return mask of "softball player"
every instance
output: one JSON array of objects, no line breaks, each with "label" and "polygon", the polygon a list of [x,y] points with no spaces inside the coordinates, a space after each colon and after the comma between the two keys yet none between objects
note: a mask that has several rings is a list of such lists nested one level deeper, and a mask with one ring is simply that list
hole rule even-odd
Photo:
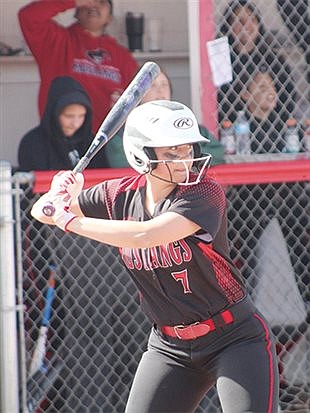
[{"label": "softball player", "polygon": [[[33,207],[32,214],[39,221],[56,225],[64,230],[118,247],[123,261],[139,290],[141,297],[141,304],[153,323],[147,350],[142,356],[131,389],[125,413],[176,412],[193,412],[209,389],[216,384],[223,413],[255,412],[260,413],[278,412],[278,372],[274,346],[267,322],[250,301],[240,274],[230,259],[226,231],[225,195],[220,185],[206,175],[211,156],[200,154],[199,143],[207,139],[200,135],[196,118],[190,109],[178,102],[164,101],[152,101],[139,106],[128,116],[124,133],[124,148],[129,164],[140,174],[136,176],[106,181],[83,191],[83,175],[63,170],[53,178],[50,192],[40,198]],[[42,205],[52,196],[56,212],[51,219],[42,214]]]}]

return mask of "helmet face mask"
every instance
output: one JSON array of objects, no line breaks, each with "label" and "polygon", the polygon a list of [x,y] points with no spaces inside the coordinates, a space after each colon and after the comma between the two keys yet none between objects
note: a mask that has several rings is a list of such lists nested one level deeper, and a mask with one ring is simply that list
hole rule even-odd
[{"label": "helmet face mask", "polygon": [[[211,154],[207,154],[197,158],[170,160],[150,160],[150,175],[151,175],[161,180],[183,186],[196,184],[200,182],[207,172],[212,158]],[[181,164],[184,168],[185,173],[186,171],[186,179],[181,182],[174,180],[172,168],[169,166],[172,164]],[[169,180],[160,175],[157,175],[156,167],[159,163],[165,165],[169,173]],[[196,172],[192,175],[191,171]]]},{"label": "helmet face mask", "polygon": [[[187,172],[186,184],[192,183],[189,178],[190,174],[189,164],[195,166],[202,161],[202,169],[206,172],[211,160],[211,155],[200,156],[200,149],[199,142],[208,142],[208,139],[200,134],[198,123],[192,111],[187,107],[181,103],[165,100],[148,102],[135,108],[129,115],[126,122],[123,139],[123,143],[126,156],[130,166],[138,172],[142,174],[150,173],[159,178],[154,172],[159,163],[164,163],[169,169],[169,165],[173,162],[182,162]],[[194,155],[190,159],[182,160],[157,160],[154,148],[169,147],[175,147],[187,144],[193,145]],[[199,181],[203,175],[198,171]]]}]

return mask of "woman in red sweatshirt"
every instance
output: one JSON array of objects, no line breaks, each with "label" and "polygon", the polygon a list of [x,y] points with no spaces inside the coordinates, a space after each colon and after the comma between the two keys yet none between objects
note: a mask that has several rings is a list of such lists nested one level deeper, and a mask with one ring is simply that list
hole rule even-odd
[{"label": "woman in red sweatshirt", "polygon": [[[38,65],[41,81],[39,93],[39,111],[41,117],[46,104],[47,94],[51,81],[58,76],[70,76],[79,81],[89,95],[92,104],[93,112],[92,131],[95,133],[117,98],[131,81],[138,69],[138,65],[128,49],[122,46],[112,37],[104,33],[112,18],[112,0],[41,0],[32,2],[19,11],[19,20],[24,37]],[[78,21],[67,27],[60,25],[54,19],[57,14],[76,7],[75,17]]]}]

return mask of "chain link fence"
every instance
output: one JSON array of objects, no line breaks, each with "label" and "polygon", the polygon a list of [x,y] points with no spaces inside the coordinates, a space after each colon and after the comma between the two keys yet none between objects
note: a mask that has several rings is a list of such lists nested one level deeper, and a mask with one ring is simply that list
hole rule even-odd
[{"label": "chain link fence", "polygon": [[[22,412],[105,413],[119,413],[124,411],[131,383],[141,355],[146,348],[148,335],[151,325],[139,308],[139,297],[136,289],[119,259],[116,249],[62,231],[56,228],[40,224],[30,217],[31,204],[40,196],[33,191],[33,179],[19,179],[17,173],[15,196],[19,196],[20,214],[16,216],[16,226],[21,229],[21,240],[22,268],[18,275],[23,281],[18,284],[22,290],[24,329],[20,344],[21,360],[25,360],[25,365],[19,365],[25,379],[21,384],[21,396],[24,401]],[[228,203],[229,231],[232,257],[247,281],[251,295],[259,308],[269,320],[276,336],[281,380],[281,411],[307,412],[310,408],[310,370],[309,287],[309,181],[277,182],[273,183],[270,175],[270,183],[265,184],[265,179],[254,184],[225,185]],[[30,374],[41,325],[51,275],[55,276],[55,287],[43,361],[34,372]],[[201,403],[196,412],[221,412],[216,393],[213,388]],[[221,166],[214,169],[221,176]],[[234,181],[233,168],[230,179]]]},{"label": "chain link fence", "polygon": [[305,151],[307,144],[304,133],[310,117],[310,54],[309,50],[310,38],[310,10],[308,0],[272,0],[267,3],[262,0],[237,0],[232,1],[222,0],[213,3],[216,26],[215,33],[217,37],[227,36],[232,66],[232,81],[221,86],[216,97],[218,104],[218,114],[215,121],[222,124],[223,120],[236,121],[238,111],[244,110],[250,122],[252,147],[252,153],[275,152],[282,152],[285,144],[284,135],[287,128],[287,120],[292,117],[297,121],[300,144],[300,151]]},{"label": "chain link fence", "polygon": [[25,325],[27,364],[27,371],[29,372],[41,321],[50,273],[55,272],[55,292],[52,308],[43,372],[55,370],[55,364],[59,371],[56,377],[51,374],[53,381],[47,379],[46,390],[42,393],[40,380],[34,375],[32,380],[28,380],[27,399],[41,407],[43,411],[54,412],[94,413],[99,412],[123,412],[132,378],[142,353],[145,348],[150,324],[140,311],[138,293],[113,248],[45,226],[33,221],[28,214],[34,198],[30,187],[26,187],[24,194],[21,222],[23,229],[23,279],[24,301],[26,308]]}]

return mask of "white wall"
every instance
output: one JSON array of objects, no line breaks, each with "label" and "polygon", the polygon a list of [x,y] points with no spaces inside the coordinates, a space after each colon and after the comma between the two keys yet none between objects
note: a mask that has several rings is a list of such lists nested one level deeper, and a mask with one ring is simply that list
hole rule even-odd
[{"label": "white wall", "polygon": [[20,47],[22,43],[22,35],[19,26],[17,18],[17,10],[23,5],[28,3],[24,0],[0,0],[0,41],[10,44],[13,47]]}]

